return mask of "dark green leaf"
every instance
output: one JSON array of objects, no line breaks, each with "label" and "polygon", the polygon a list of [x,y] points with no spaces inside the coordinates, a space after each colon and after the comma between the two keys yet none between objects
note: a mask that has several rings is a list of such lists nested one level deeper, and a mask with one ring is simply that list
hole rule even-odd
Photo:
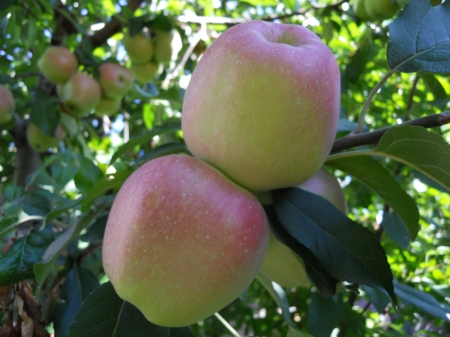
[{"label": "dark green leaf", "polygon": [[354,82],[357,81],[360,76],[364,71],[366,67],[371,53],[372,45],[372,34],[371,30],[367,30],[360,42],[359,42],[357,51],[349,58],[349,62],[345,70],[345,72],[349,79]]},{"label": "dark green leaf", "polygon": [[72,324],[70,325],[68,337],[131,337],[194,337],[188,328],[168,328],[155,325],[148,321],[136,307],[118,297],[112,285],[109,282],[102,285],[88,296],[75,316]]},{"label": "dark green leaf", "polygon": [[35,229],[29,234],[17,240],[10,248],[4,256],[0,258],[0,286],[17,283],[18,282],[34,276],[33,271],[33,265],[39,261],[40,261],[47,247],[54,238],[54,233],[49,227],[41,231]]},{"label": "dark green leaf", "polygon": [[343,300],[341,294],[337,294],[330,299],[327,299],[321,296],[316,292],[311,293],[311,302],[308,308],[308,331],[315,337],[329,337],[334,329],[334,328],[338,327],[341,317],[343,309]]},{"label": "dark green leaf", "polygon": [[409,234],[401,219],[397,215],[393,213],[388,213],[384,212],[383,219],[381,225],[384,229],[391,239],[405,250],[410,242]]},{"label": "dark green leaf", "polygon": [[103,239],[104,233],[106,227],[108,216],[103,216],[96,220],[88,229],[85,234],[81,236],[81,240],[87,242],[91,242]]},{"label": "dark green leaf", "polygon": [[68,150],[58,155],[58,161],[50,166],[51,172],[53,177],[58,185],[58,187],[62,188],[73,179],[76,174],[79,170],[79,165],[76,159],[76,155],[72,151]]},{"label": "dark green leaf", "polygon": [[389,294],[395,305],[392,281],[393,277],[384,251],[373,233],[364,227],[346,217],[343,213],[336,209],[330,202],[315,194],[296,188],[290,188],[273,191],[274,205],[280,221],[288,233],[313,252],[322,264],[333,276],[342,281],[354,282],[371,286]]},{"label": "dark green leaf", "polygon": [[87,192],[104,176],[103,171],[96,166],[93,161],[81,155],[76,156],[78,162],[80,166],[79,170],[75,176],[74,179],[75,184],[79,190],[83,193]]},{"label": "dark green leaf", "polygon": [[407,229],[411,240],[415,239],[419,230],[419,213],[414,199],[405,192],[389,172],[373,158],[361,155],[362,156],[344,157],[346,158],[331,157],[327,160],[326,164],[338,169],[349,174],[360,181],[371,189],[387,202],[388,205],[399,215]]},{"label": "dark green leaf", "polygon": [[420,73],[420,77],[423,81],[427,87],[433,94],[435,100],[435,104],[442,109],[444,109],[449,99],[446,92],[445,88],[443,87],[441,83],[435,76],[435,75],[428,73]]},{"label": "dark green leaf", "polygon": [[50,222],[56,218],[61,214],[68,211],[69,210],[74,208],[84,200],[84,196],[82,196],[77,199],[73,200],[68,199],[62,204],[52,209],[47,215],[43,224],[44,227]]},{"label": "dark green leaf", "polygon": [[35,94],[31,112],[30,117],[30,121],[38,126],[39,129],[45,134],[51,137],[54,137],[57,126],[60,120],[60,110],[57,102],[53,96],[49,96],[45,91],[37,90]]},{"label": "dark green leaf", "polygon": [[82,304],[82,303],[90,293],[100,286],[100,285],[95,275],[89,270],[85,268],[76,266],[70,270],[66,276],[65,281],[61,289],[59,298],[60,300],[57,305],[55,310],[54,327],[56,336],[61,337],[66,337],[68,333],[69,327],[72,322],[75,315]]},{"label": "dark green leaf", "polygon": [[10,6],[14,4],[18,3],[18,0],[2,0],[0,3],[0,11],[2,11],[6,9]]},{"label": "dark green leaf", "polygon": [[388,306],[389,302],[389,297],[387,296],[383,293],[373,288],[369,287],[363,286],[363,289],[369,299],[376,309],[378,313],[384,313],[387,306]]},{"label": "dark green leaf", "polygon": [[411,0],[399,14],[396,20],[389,26],[390,38],[390,42],[388,46],[388,60],[390,68],[403,72],[411,72],[424,71],[434,73],[450,73],[450,2],[446,1],[440,6],[436,7],[432,7],[430,1],[416,0]]}]

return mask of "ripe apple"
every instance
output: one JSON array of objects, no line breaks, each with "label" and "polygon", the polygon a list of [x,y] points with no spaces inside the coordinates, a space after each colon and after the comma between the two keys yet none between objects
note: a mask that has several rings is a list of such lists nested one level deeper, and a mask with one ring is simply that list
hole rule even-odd
[{"label": "ripe apple", "polygon": [[76,117],[81,117],[96,107],[100,101],[101,97],[101,88],[98,82],[87,74],[81,73],[78,72],[71,76],[68,81],[57,89],[61,101],[68,112]]},{"label": "ripe apple", "polygon": [[95,116],[100,117],[107,115],[107,116],[111,116],[120,110],[122,103],[121,99],[113,99],[106,97],[102,97],[99,103],[95,108],[94,112]]},{"label": "ripe apple", "polygon": [[46,152],[49,148],[53,148],[58,146],[59,141],[63,139],[66,135],[61,125],[58,125],[55,132],[55,137],[48,136],[48,135],[43,133],[36,124],[30,123],[27,128],[27,138],[30,145],[36,152],[42,153]]},{"label": "ripe apple", "polygon": [[186,144],[195,156],[213,165],[238,184],[252,191],[261,191],[292,186],[307,180],[321,167],[329,153],[336,134],[340,102],[340,76],[337,63],[330,49],[313,33],[302,26],[253,21],[233,26],[224,32],[205,52],[195,69],[185,94],[182,112],[182,127]]},{"label": "ripe apple", "polygon": [[47,79],[53,83],[57,84],[61,84],[65,83],[78,68],[78,62],[76,56],[68,49],[64,47],[51,46],[47,48],[43,55],[41,57],[38,62],[38,67],[43,74]]},{"label": "ripe apple", "polygon": [[[288,247],[282,243],[275,237],[273,233],[270,233],[269,246],[264,262],[261,268],[261,272],[269,278],[284,287],[289,287],[306,286],[310,284],[300,258]],[[347,214],[347,203],[343,192],[337,179],[325,170],[320,169],[313,177],[297,186],[298,187],[321,196],[326,199],[342,212]],[[265,202],[271,204],[271,199]]]},{"label": "ripe apple", "polygon": [[0,85],[0,124],[4,124],[8,122],[12,119],[14,110],[15,110],[15,101],[12,92],[6,87],[2,85]]},{"label": "ripe apple", "polygon": [[169,64],[172,59],[176,59],[178,54],[182,47],[182,43],[181,38],[177,30],[166,31],[156,30],[155,33],[155,60],[159,63],[165,64]]},{"label": "ripe apple", "polygon": [[134,77],[129,69],[125,68],[120,65],[108,62],[102,64],[99,68],[100,77],[99,78],[99,82],[105,96],[114,99],[121,99],[128,91],[132,86]]},{"label": "ripe apple", "polygon": [[154,52],[154,44],[149,35],[143,32],[141,32],[132,37],[129,33],[125,34],[122,42],[127,52],[129,57],[132,62],[140,63],[144,63],[149,61],[153,58]]},{"label": "ripe apple", "polygon": [[147,83],[151,81],[159,74],[163,71],[163,65],[151,61],[141,64],[132,63],[130,69],[133,75],[137,81],[143,84]]},{"label": "ripe apple", "polygon": [[121,188],[115,199],[107,222],[103,245],[103,264],[106,273],[120,297],[136,306],[154,324],[171,327],[179,327],[189,325],[206,318],[230,303],[246,289],[255,277],[263,261],[267,248],[269,233],[268,223],[263,208],[253,195],[231,181],[220,172],[202,161],[186,155],[169,155],[152,160],[140,167],[130,176]]}]

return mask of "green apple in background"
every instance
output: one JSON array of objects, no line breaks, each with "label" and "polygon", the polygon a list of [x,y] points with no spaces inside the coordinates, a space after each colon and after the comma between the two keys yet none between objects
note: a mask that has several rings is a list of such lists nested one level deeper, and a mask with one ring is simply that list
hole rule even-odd
[{"label": "green apple in background", "polygon": [[122,104],[122,100],[120,99],[113,99],[106,97],[102,97],[98,105],[95,107],[94,112],[95,116],[100,117],[107,116],[111,116],[118,112],[120,109]]},{"label": "green apple in background", "polygon": [[131,72],[135,78],[139,83],[144,84],[154,80],[155,77],[161,73],[162,73],[163,69],[163,65],[151,61],[141,64],[132,63],[130,68]]},{"label": "green apple in background", "polygon": [[318,36],[302,26],[255,21],[250,21],[233,27],[225,31],[205,52],[195,68],[184,97],[182,119],[182,126],[185,142],[193,155],[213,165],[238,184],[252,191],[261,191],[293,186],[307,180],[322,166],[330,151],[335,137],[340,109],[340,73],[334,55]]},{"label": "green apple in background", "polygon": [[354,0],[353,5],[353,10],[356,17],[363,21],[366,21],[370,19],[369,15],[367,13],[365,6],[365,0]]},{"label": "green apple in background", "polygon": [[[301,258],[294,253],[291,249],[278,240],[271,231],[268,250],[263,264],[260,271],[269,278],[284,287],[308,286],[309,282]],[[311,178],[296,187],[298,187],[321,196],[329,201],[338,209],[346,214],[347,212],[347,203],[343,192],[337,179],[325,170],[321,169]],[[263,204],[268,204],[272,203],[269,192],[262,192],[258,197]]]},{"label": "green apple in background", "polygon": [[121,99],[131,88],[133,84],[134,77],[130,70],[118,64],[108,62],[102,64],[99,68],[100,76],[98,80],[105,96],[112,99]]},{"label": "green apple in background", "polygon": [[176,59],[178,54],[182,47],[182,41],[180,36],[177,30],[174,29],[170,31],[155,30],[155,61],[166,65],[169,64],[172,59]]},{"label": "green apple in background", "polygon": [[58,94],[68,113],[76,117],[81,117],[92,110],[99,104],[101,97],[101,88],[98,82],[87,74],[81,73],[74,73],[66,83],[58,88],[57,89]]},{"label": "green apple in background", "polygon": [[76,71],[78,67],[78,62],[76,56],[68,49],[64,47],[51,46],[47,48],[43,55],[40,58],[38,62],[38,67],[42,73],[47,79],[53,83],[58,84],[62,84],[66,82]]},{"label": "green apple in background", "polygon": [[0,85],[0,124],[4,124],[8,122],[12,119],[14,110],[15,110],[15,101],[12,93],[8,88],[3,85]]},{"label": "green apple in background", "polygon": [[54,148],[58,146],[59,141],[61,141],[66,135],[63,129],[60,125],[57,126],[54,138],[48,135],[43,133],[36,124],[30,123],[27,128],[27,136],[28,142],[33,149],[37,152],[42,153],[46,152],[50,148]]},{"label": "green apple in background", "polygon": [[373,20],[382,20],[390,18],[396,14],[399,10],[399,6],[395,2],[395,0],[393,4],[390,0],[365,0],[365,8],[368,16]]},{"label": "green apple in background", "polygon": [[153,58],[154,54],[154,46],[153,42],[148,34],[143,32],[141,32],[132,37],[129,33],[125,33],[122,42],[127,52],[129,57],[132,62],[140,63],[144,63],[149,61]]},{"label": "green apple in background", "polygon": [[269,235],[268,222],[262,206],[252,194],[234,183],[213,167],[193,157],[185,155],[168,155],[150,161],[139,168],[127,179],[116,196],[108,218],[103,244],[103,263],[105,272],[120,297],[136,306],[154,324],[171,327],[187,326],[208,317],[232,302],[247,288],[258,273],[266,253]]}]

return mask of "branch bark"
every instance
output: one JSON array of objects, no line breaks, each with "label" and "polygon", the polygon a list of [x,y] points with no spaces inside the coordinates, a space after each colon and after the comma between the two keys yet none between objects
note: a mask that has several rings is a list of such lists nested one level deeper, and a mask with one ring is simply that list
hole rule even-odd
[{"label": "branch bark", "polygon": [[[352,148],[363,145],[376,145],[385,132],[389,130],[392,127],[388,127],[380,129],[374,131],[360,134],[351,134],[335,141],[332,148],[331,153],[335,153],[344,150]],[[425,128],[429,128],[438,127],[450,123],[450,110],[439,114],[435,114],[420,118],[406,122],[399,125],[406,125],[421,126]]]}]

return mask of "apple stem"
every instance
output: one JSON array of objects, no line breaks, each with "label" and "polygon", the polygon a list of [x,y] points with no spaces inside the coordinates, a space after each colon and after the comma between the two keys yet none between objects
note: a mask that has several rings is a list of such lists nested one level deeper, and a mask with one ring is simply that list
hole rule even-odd
[{"label": "apple stem", "polygon": [[368,109],[373,98],[388,79],[395,71],[395,68],[389,71],[372,90],[367,99],[361,111],[356,129],[351,133],[354,134],[359,134],[362,132],[365,122],[365,115]]},{"label": "apple stem", "polygon": [[237,331],[221,316],[217,311],[214,315],[215,315],[218,320],[222,323],[233,336],[237,337],[241,337]]}]

